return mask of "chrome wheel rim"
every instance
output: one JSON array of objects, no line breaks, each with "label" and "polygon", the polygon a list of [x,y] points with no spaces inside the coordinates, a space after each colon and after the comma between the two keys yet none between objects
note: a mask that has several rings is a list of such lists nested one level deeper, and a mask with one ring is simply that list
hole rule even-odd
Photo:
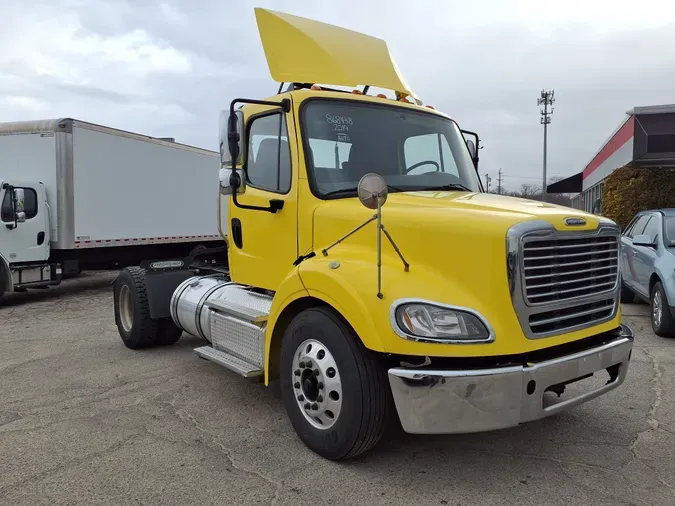
[{"label": "chrome wheel rim", "polygon": [[655,326],[659,327],[661,323],[663,310],[663,306],[662,299],[660,291],[656,290],[653,297],[652,308],[652,316]]},{"label": "chrome wheel rim", "polygon": [[119,295],[119,306],[120,322],[125,332],[130,332],[133,324],[133,306],[131,298],[131,293],[129,287],[126,285],[122,285]]},{"label": "chrome wheel rim", "polygon": [[293,390],[299,409],[307,421],[314,427],[321,430],[329,429],[335,424],[340,414],[342,403],[342,387],[340,374],[335,359],[325,345],[315,339],[309,339],[302,342],[296,349],[291,370]]}]

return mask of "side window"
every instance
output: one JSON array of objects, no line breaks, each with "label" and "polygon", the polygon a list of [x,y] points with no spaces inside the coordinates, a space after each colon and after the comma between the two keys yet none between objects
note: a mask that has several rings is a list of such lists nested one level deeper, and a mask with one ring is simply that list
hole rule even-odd
[{"label": "side window", "polygon": [[6,189],[0,208],[0,217],[1,221],[6,222],[13,222],[14,218],[12,210],[13,210],[11,198],[11,191]]},{"label": "side window", "polygon": [[24,209],[26,216],[26,220],[33,218],[37,215],[38,211],[38,205],[37,194],[35,190],[31,188],[24,188]]},{"label": "side window", "polygon": [[[432,133],[407,138],[404,144],[404,153],[406,169],[406,173],[410,175],[422,174],[435,171],[448,173],[459,176],[459,172],[446,137],[442,134]],[[412,170],[409,169],[416,165]]]},{"label": "side window", "polygon": [[282,114],[276,113],[254,119],[250,126],[248,136],[248,145],[246,165],[246,171],[248,182],[254,187],[278,193],[287,193],[291,187],[291,167],[290,150],[285,119]]},{"label": "side window", "polygon": [[[38,200],[36,191],[32,188],[24,188],[16,187],[24,190],[24,210],[27,220],[35,217],[38,213]],[[4,222],[14,222],[13,205],[12,201],[13,195],[11,191],[7,190],[4,194],[3,200],[0,206],[0,219]]]},{"label": "side window", "polygon": [[645,227],[649,219],[649,215],[641,215],[635,223],[635,224],[629,232],[628,237],[632,238],[643,233]]},{"label": "side window", "polygon": [[643,232],[642,233],[650,237],[652,243],[655,243],[658,235],[659,235],[659,220],[658,216],[652,215]]},{"label": "side window", "polygon": [[632,230],[637,220],[638,219],[634,217],[629,223],[627,227],[623,230],[622,235],[627,237],[631,237]]}]

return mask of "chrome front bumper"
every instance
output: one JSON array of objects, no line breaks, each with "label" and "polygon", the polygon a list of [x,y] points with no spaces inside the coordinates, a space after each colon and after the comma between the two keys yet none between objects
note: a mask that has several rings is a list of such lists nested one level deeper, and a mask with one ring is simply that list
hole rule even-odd
[{"label": "chrome front bumper", "polygon": [[[580,352],[533,364],[476,370],[425,370],[402,368],[393,368],[388,371],[392,393],[403,429],[409,433],[465,433],[487,431],[511,427],[552,415],[597,397],[619,386],[625,380],[633,344],[632,330],[623,325],[621,334],[606,344]],[[615,378],[606,384],[572,398],[547,406],[544,402],[544,393],[547,388],[572,381],[617,365],[619,370]]]}]

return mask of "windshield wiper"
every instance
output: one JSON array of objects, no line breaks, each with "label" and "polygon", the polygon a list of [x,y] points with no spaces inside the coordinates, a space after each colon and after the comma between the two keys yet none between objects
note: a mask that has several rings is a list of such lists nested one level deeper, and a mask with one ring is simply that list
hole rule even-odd
[{"label": "windshield wiper", "polygon": [[357,187],[352,187],[348,188],[344,188],[330,191],[323,194],[324,197],[337,195],[349,193],[356,193],[358,189]]},{"label": "windshield wiper", "polygon": [[434,191],[432,190],[441,191],[455,190],[466,191],[472,191],[471,189],[463,185],[459,184],[448,184],[444,185],[438,185],[426,187],[418,188],[420,189],[410,190],[411,191]]},{"label": "windshield wiper", "polygon": [[[328,192],[323,194],[324,197],[352,193],[357,193],[359,187],[348,187],[350,188],[345,188],[334,190]],[[400,188],[389,185],[387,184],[388,190],[398,192],[410,191],[408,190],[404,190]]]}]

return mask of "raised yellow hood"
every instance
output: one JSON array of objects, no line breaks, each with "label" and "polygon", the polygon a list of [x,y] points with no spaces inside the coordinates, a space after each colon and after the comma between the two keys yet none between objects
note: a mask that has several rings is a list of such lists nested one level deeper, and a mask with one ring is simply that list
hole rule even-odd
[{"label": "raised yellow hood", "polygon": [[272,78],[279,82],[315,83],[348,86],[368,85],[396,91],[405,96],[409,96],[420,103],[417,97],[405,82],[394,61],[384,40],[347,29],[301,17],[260,8],[255,8],[256,19],[265,55]]}]

